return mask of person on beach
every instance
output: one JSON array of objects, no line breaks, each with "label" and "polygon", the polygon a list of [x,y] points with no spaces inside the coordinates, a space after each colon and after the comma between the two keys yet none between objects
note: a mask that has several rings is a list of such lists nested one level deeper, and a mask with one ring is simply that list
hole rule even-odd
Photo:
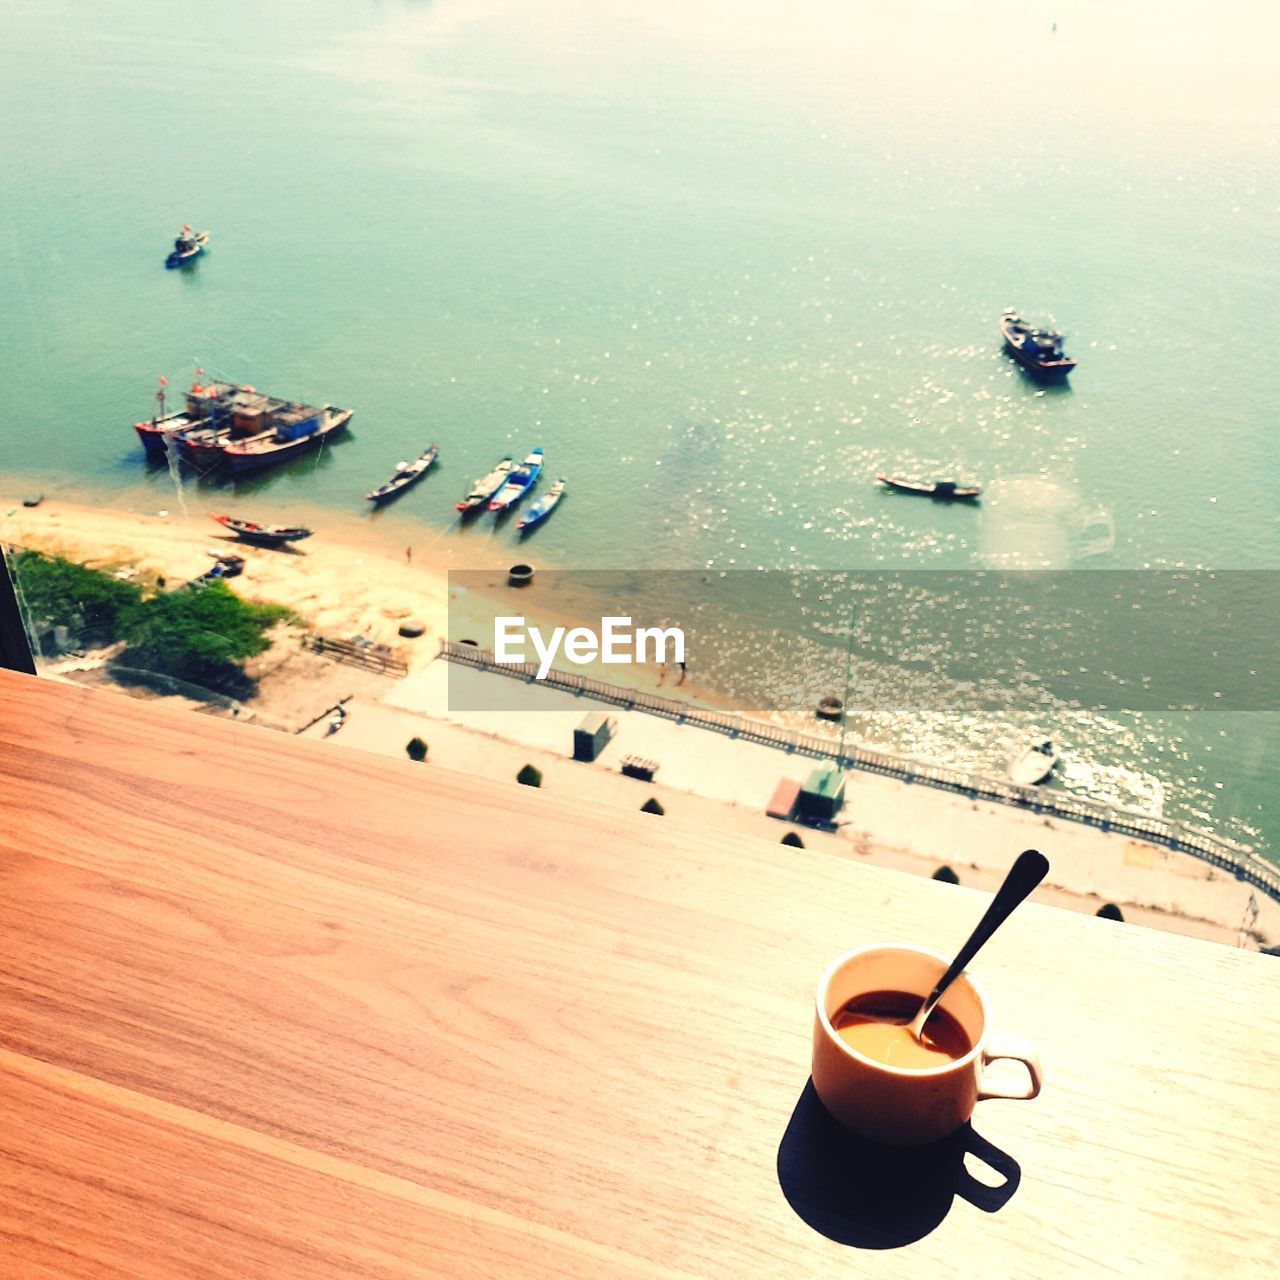
[{"label": "person on beach", "polygon": [[412,556],[412,549],[411,545],[406,548],[406,564],[411,564]]}]

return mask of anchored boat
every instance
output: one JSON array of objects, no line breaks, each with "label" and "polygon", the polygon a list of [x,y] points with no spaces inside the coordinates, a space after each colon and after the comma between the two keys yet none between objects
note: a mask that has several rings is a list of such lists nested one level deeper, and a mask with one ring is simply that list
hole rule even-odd
[{"label": "anchored boat", "polygon": [[344,430],[353,415],[352,411],[328,405],[318,409],[301,405],[291,405],[274,413],[272,426],[259,434],[237,439],[232,437],[221,449],[221,464],[233,474],[243,474],[289,461],[317,447],[330,437]]},{"label": "anchored boat", "polygon": [[365,495],[367,500],[377,504],[389,500],[413,485],[424,476],[438,456],[439,448],[438,444],[433,444],[412,462],[403,461],[399,462],[392,476],[386,483]]},{"label": "anchored boat", "polygon": [[1035,376],[1047,381],[1064,378],[1076,365],[1076,361],[1066,356],[1063,350],[1063,334],[1041,329],[1024,322],[1012,309],[1005,309],[1000,320],[1000,328],[1007,349],[1019,363]]},{"label": "anchored boat", "polygon": [[167,378],[161,377],[155,396],[159,411],[148,421],[134,423],[134,429],[150,461],[163,459],[169,443],[181,445],[188,436],[211,428],[217,424],[219,411],[228,398],[241,390],[233,384],[218,382],[202,383],[203,370],[197,369],[191,388],[186,394],[185,408],[170,413],[166,410]]},{"label": "anchored boat", "polygon": [[178,267],[200,255],[208,244],[209,238],[209,231],[193,232],[189,225],[184,225],[174,243],[174,247],[165,260],[165,266],[170,269]]},{"label": "anchored boat", "polygon": [[505,482],[488,504],[490,512],[503,512],[518,503],[532,488],[541,472],[543,464],[544,454],[542,448],[535,448],[527,455],[522,464],[511,472]]},{"label": "anchored boat", "polygon": [[881,475],[876,480],[892,489],[919,496],[926,496],[940,500],[971,501],[978,499],[981,493],[981,487],[976,485],[964,485],[950,480],[924,481]]},{"label": "anchored boat", "polygon": [[564,494],[566,485],[564,479],[558,479],[544,496],[535,501],[527,510],[516,526],[517,530],[523,533],[537,526],[547,519]]},{"label": "anchored boat", "polygon": [[504,485],[514,466],[513,459],[509,456],[501,460],[488,475],[477,480],[467,497],[456,504],[456,509],[465,516],[473,513],[487,504]]},{"label": "anchored boat", "polygon": [[235,473],[254,470],[291,459],[347,425],[353,413],[333,406],[314,407],[266,395],[249,386],[216,381],[202,383],[203,371],[197,368],[195,380],[186,395],[185,409],[175,413],[165,412],[165,378],[156,396],[160,412],[148,422],[134,423],[135,430],[150,460],[162,460],[169,445],[175,446],[185,460],[205,470],[224,465]]},{"label": "anchored boat", "polygon": [[1020,757],[1010,764],[1009,775],[1013,782],[1026,786],[1035,786],[1047,779],[1057,764],[1059,757],[1050,740],[1044,740],[1034,744]]}]

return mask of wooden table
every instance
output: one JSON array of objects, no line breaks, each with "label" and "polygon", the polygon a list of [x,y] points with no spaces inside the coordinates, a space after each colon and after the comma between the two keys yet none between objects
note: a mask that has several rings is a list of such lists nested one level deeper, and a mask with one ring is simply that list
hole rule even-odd
[{"label": "wooden table", "polygon": [[1279,1252],[1280,960],[1027,905],[974,963],[999,1025],[1039,1041],[1047,1078],[1039,1101],[980,1103],[974,1129],[940,1151],[886,1157],[834,1131],[806,1088],[813,984],[828,958],[851,945],[892,938],[954,948],[982,909],[981,894],[849,862],[401,762],[5,672],[0,680],[0,1258],[4,1277],[222,1278],[512,1276],[1239,1276],[1271,1274]]}]

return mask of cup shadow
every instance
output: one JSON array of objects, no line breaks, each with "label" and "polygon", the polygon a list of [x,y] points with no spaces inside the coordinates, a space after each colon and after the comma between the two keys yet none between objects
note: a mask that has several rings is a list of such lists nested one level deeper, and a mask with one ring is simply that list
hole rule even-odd
[{"label": "cup shadow", "polygon": [[[782,1192],[797,1215],[815,1230],[837,1243],[867,1249],[896,1249],[925,1237],[944,1220],[956,1195],[987,1213],[997,1212],[1015,1194],[1022,1175],[1017,1162],[974,1132],[970,1123],[948,1139],[922,1147],[904,1148],[887,1146],[858,1137],[841,1127],[824,1108],[810,1080],[801,1094],[777,1151],[777,1173]],[[1004,1179],[999,1186],[987,1186],[965,1168],[965,1155],[972,1154]]]}]

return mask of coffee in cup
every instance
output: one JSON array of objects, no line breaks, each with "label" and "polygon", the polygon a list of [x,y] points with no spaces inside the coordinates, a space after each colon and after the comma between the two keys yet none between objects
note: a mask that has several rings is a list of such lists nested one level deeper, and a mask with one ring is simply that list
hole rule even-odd
[{"label": "coffee in cup", "polygon": [[[1028,1100],[1038,1095],[1042,1081],[1036,1051],[1028,1043],[988,1034],[985,1001],[967,974],[956,978],[930,1016],[923,1044],[916,1042],[907,1025],[949,964],[942,956],[907,946],[881,946],[852,951],[834,961],[819,981],[814,1035],[813,1080],[817,1094],[829,1112],[846,1127],[872,1140],[897,1145],[918,1145],[947,1137],[965,1124],[979,1100],[996,1097]],[[985,1066],[998,1058],[1011,1058],[1026,1066],[1030,1083],[1021,1093],[996,1088],[985,1078]]]}]

